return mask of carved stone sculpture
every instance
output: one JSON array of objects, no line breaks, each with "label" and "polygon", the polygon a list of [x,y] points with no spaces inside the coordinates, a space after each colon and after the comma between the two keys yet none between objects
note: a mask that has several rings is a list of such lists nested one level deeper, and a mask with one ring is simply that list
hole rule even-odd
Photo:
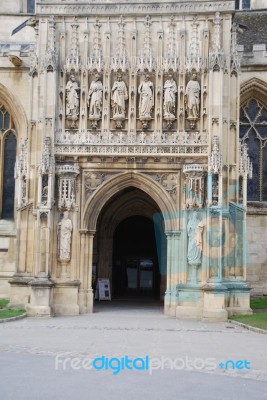
[{"label": "carved stone sculpture", "polygon": [[197,266],[201,264],[202,248],[202,235],[204,227],[203,223],[198,219],[198,215],[196,211],[194,211],[192,215],[190,217],[187,225],[188,243],[188,252],[187,256],[188,264]]},{"label": "carved stone sculpture", "polygon": [[173,78],[172,75],[169,75],[169,79],[165,81],[164,88],[164,104],[163,102],[164,118],[167,119],[174,119],[175,117],[174,112],[175,114],[175,105],[176,101],[175,96],[177,92],[177,87],[176,83]]},{"label": "carved stone sculpture", "polygon": [[140,84],[138,88],[138,92],[140,96],[139,105],[139,116],[141,120],[147,120],[151,119],[151,112],[154,105],[154,91],[153,84],[149,79],[149,75],[146,75],[144,81]]},{"label": "carved stone sculpture", "polygon": [[125,109],[126,107],[125,102],[128,98],[128,93],[127,88],[125,83],[122,79],[122,75],[118,75],[117,79],[119,80],[115,81],[111,91],[111,95],[113,114],[113,118],[116,119],[124,119],[125,117]]},{"label": "carved stone sculpture", "polygon": [[200,101],[199,97],[200,91],[200,86],[198,81],[197,80],[197,75],[194,73],[191,80],[187,83],[185,95],[186,107],[189,119],[198,119],[199,117],[199,111]]},{"label": "carved stone sculpture", "polygon": [[66,86],[66,117],[72,119],[77,119],[79,114],[79,93],[80,89],[75,79],[75,76],[72,74]]},{"label": "carved stone sculpture", "polygon": [[58,224],[58,256],[60,261],[65,262],[69,261],[71,257],[70,258],[71,248],[71,242],[72,226],[72,222],[69,217],[68,211],[65,211],[64,214],[63,218]]},{"label": "carved stone sculpture", "polygon": [[102,81],[101,83],[99,74],[96,74],[94,79],[91,83],[89,90],[88,97],[89,117],[89,119],[95,120],[99,120],[101,117],[102,106],[103,88]]}]

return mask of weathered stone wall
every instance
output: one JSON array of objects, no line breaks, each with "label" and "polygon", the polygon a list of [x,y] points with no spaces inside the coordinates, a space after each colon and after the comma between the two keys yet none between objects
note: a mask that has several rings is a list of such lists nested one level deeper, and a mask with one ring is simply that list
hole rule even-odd
[{"label": "weathered stone wall", "polygon": [[1,14],[19,14],[19,13],[23,14],[27,13],[28,5],[28,0],[9,0],[7,1],[1,1]]},{"label": "weathered stone wall", "polygon": [[10,291],[10,286],[7,280],[11,278],[15,271],[15,258],[16,240],[14,228],[14,223],[6,221],[1,220],[0,223],[0,298],[4,298],[9,297]]},{"label": "weathered stone wall", "polygon": [[266,8],[266,0],[251,0],[251,9],[262,9]]},{"label": "weathered stone wall", "polygon": [[267,245],[266,247],[267,239],[267,214],[260,214],[255,211],[249,210],[247,217],[247,229],[248,251],[247,279],[252,289],[251,291],[251,295],[267,295]]}]

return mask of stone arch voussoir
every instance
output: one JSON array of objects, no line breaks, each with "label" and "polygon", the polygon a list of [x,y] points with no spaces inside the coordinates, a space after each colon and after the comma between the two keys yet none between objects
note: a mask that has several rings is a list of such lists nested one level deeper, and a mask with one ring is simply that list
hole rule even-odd
[{"label": "stone arch voussoir", "polygon": [[170,197],[160,185],[144,174],[132,172],[127,172],[117,175],[106,182],[102,183],[99,187],[87,201],[82,214],[82,229],[87,229],[91,231],[95,231],[99,214],[109,199],[110,199],[117,193],[129,187],[136,187],[151,197],[158,206],[163,216],[165,228],[165,230],[170,231],[177,230],[177,214],[173,200]]},{"label": "stone arch voussoir", "polygon": [[258,78],[253,78],[245,82],[241,85],[240,92],[240,105],[243,106],[247,103],[247,101],[254,98],[254,99],[259,100],[267,109],[267,82],[264,81]]}]

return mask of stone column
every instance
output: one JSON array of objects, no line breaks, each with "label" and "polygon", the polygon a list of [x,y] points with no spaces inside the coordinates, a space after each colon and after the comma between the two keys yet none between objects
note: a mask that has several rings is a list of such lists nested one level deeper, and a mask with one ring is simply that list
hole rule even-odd
[{"label": "stone column", "polygon": [[81,314],[86,312],[86,295],[84,275],[85,265],[85,250],[86,238],[87,230],[80,230],[80,263],[79,272],[78,276],[81,283],[78,296],[79,308]]},{"label": "stone column", "polygon": [[94,296],[92,286],[92,272],[93,252],[93,240],[95,232],[96,231],[89,231],[87,235],[88,255],[87,253],[88,261],[87,266],[88,270],[87,277],[87,295],[86,306],[86,310],[89,314],[93,312],[93,298]]},{"label": "stone column", "polygon": [[167,242],[167,272],[166,289],[164,301],[164,312],[165,314],[169,314],[169,312],[171,301],[171,236],[170,232],[166,232]]},{"label": "stone column", "polygon": [[176,231],[170,231],[166,232],[167,240],[167,284],[165,296],[164,309],[166,314],[175,316],[175,309],[177,305],[177,293],[176,286],[179,281],[179,265],[178,260],[179,262],[178,249],[180,232]]},{"label": "stone column", "polygon": [[207,179],[207,183],[208,199],[208,205],[210,206],[212,203],[212,173],[210,172],[208,172]]}]

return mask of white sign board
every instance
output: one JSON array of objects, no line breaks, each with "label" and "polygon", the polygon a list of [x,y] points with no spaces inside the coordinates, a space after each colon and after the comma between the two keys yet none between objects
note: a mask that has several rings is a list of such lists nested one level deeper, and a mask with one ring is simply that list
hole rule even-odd
[{"label": "white sign board", "polygon": [[111,300],[110,283],[109,279],[98,279],[97,283],[96,294],[99,300]]}]

